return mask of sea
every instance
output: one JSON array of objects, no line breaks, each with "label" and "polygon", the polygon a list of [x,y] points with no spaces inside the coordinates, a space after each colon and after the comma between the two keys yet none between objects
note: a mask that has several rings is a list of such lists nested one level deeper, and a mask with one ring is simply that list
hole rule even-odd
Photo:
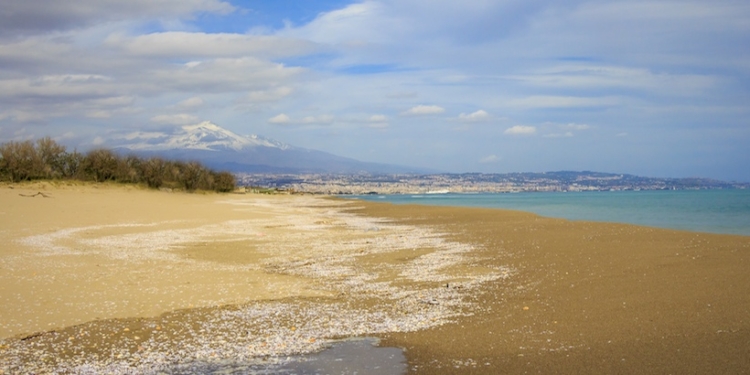
[{"label": "sea", "polygon": [[477,194],[467,193],[378,195],[357,195],[352,198],[372,201],[385,202],[396,204],[414,204],[448,206],[495,208],[525,211],[548,217],[590,221],[624,223],[689,231],[750,236],[750,189],[713,189],[709,190],[667,190],[559,192],[481,193]]}]

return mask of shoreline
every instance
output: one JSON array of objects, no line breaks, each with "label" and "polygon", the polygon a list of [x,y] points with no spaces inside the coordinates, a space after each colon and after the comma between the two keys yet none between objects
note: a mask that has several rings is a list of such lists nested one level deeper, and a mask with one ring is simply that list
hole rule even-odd
[{"label": "shoreline", "polygon": [[[101,229],[73,219],[65,229],[57,221],[34,217],[39,233],[23,233],[22,239],[40,235],[53,239],[48,252],[79,246],[116,265],[119,261],[110,249],[141,255],[128,259],[149,270],[167,269],[164,264],[206,272],[207,277],[233,269],[254,286],[236,302],[209,301],[202,307],[185,306],[155,314],[90,319],[36,335],[30,332],[0,339],[0,369],[6,373],[28,365],[23,359],[48,353],[48,366],[69,370],[98,363],[110,370],[124,371],[133,364],[148,370],[193,359],[209,363],[225,357],[246,360],[322,349],[330,339],[364,335],[382,338],[381,345],[404,348],[411,373],[619,372],[719,372],[744,373],[750,366],[749,285],[750,240],[746,237],[673,231],[627,225],[569,221],[504,210],[392,205],[357,201],[353,204],[312,197],[173,194],[108,187],[98,192],[106,201],[136,195],[149,210],[137,209]],[[98,197],[91,188],[75,188],[51,190],[52,199],[71,197],[79,207],[85,199]],[[256,272],[263,277],[280,277],[267,290],[286,287],[284,294],[262,295],[246,275]],[[27,205],[45,205],[50,199],[21,197],[0,188],[0,199]],[[156,209],[168,207],[180,218],[199,207],[205,218],[187,225]],[[100,218],[95,203],[87,219],[113,218],[104,212]],[[155,246],[153,239],[193,236]],[[131,270],[120,274],[148,279],[148,272]],[[63,254],[81,260],[92,254]],[[7,250],[0,264],[7,271]],[[29,250],[16,247],[13,257]]]},{"label": "shoreline", "polygon": [[482,255],[518,270],[507,282],[486,284],[476,298],[484,308],[469,318],[459,318],[457,323],[411,334],[390,334],[383,343],[405,348],[411,371],[415,373],[621,373],[750,373],[750,321],[747,317],[750,310],[750,278],[746,271],[750,265],[750,238],[745,236],[698,233],[610,223],[582,222],[545,218],[528,213],[476,208],[372,205],[362,213],[401,220],[410,225],[429,224],[450,233],[449,239],[471,242]]},{"label": "shoreline", "polygon": [[748,213],[735,207],[744,207],[750,204],[750,192],[743,189],[717,190],[640,191],[544,192],[526,192],[510,195],[502,193],[479,193],[475,194],[455,193],[444,195],[429,196],[424,194],[416,195],[381,195],[375,196],[365,195],[346,197],[350,199],[397,204],[420,204],[418,205],[488,208],[523,211],[537,214],[544,217],[583,221],[626,224],[694,232],[750,236],[750,217]]}]

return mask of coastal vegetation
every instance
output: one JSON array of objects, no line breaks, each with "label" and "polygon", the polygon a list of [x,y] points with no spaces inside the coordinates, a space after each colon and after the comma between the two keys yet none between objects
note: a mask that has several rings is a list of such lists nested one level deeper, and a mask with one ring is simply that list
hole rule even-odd
[{"label": "coastal vegetation", "polygon": [[195,161],[186,162],[182,161],[166,160],[158,157],[144,158],[133,155],[123,156],[109,149],[100,148],[81,153],[76,150],[69,152],[65,146],[59,144],[49,137],[44,137],[36,141],[10,142],[0,144],[0,181],[18,182],[37,180],[73,180],[103,182],[108,181],[133,184],[144,184],[151,188],[164,188],[183,189],[187,191],[204,190],[208,191],[227,192],[234,190],[237,182],[231,173],[214,171]]}]

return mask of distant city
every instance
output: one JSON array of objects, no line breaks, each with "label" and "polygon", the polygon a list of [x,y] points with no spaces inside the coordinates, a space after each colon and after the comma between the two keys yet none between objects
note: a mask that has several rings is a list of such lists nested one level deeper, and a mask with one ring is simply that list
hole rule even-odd
[{"label": "distant city", "polygon": [[478,173],[417,175],[407,174],[384,174],[380,175],[364,174],[237,174],[238,183],[243,186],[303,193],[338,195],[351,194],[357,195],[368,194],[424,194],[451,193],[493,193],[540,192],[613,191],[636,190],[689,190],[712,189],[750,189],[750,183],[726,182],[703,178],[655,178],[630,175],[593,172],[559,171],[560,172],[489,174]]}]

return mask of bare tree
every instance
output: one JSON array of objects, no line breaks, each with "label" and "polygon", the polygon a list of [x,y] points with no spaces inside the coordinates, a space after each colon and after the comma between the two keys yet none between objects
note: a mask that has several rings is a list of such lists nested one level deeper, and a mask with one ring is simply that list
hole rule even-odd
[{"label": "bare tree", "polygon": [[179,175],[178,180],[183,187],[188,191],[193,191],[200,187],[201,179],[202,181],[205,177],[206,172],[204,167],[200,163],[196,162],[190,162],[186,163],[181,163],[180,171]]},{"label": "bare tree", "polygon": [[142,181],[145,181],[148,186],[152,188],[158,188],[162,186],[164,182],[164,179],[168,165],[163,159],[157,158],[151,158],[141,163],[140,168]]},{"label": "bare tree", "polygon": [[197,189],[224,192],[233,190],[236,183],[234,176],[227,172],[215,172],[194,161],[190,162],[171,161],[155,158],[145,160],[133,155],[122,158],[109,149],[95,149],[83,155],[75,150],[71,153],[67,152],[64,146],[60,145],[50,138],[46,136],[35,143],[30,141],[0,144],[0,179],[8,179],[14,182],[45,178],[59,178],[92,179],[98,182],[113,180],[125,183],[136,183],[145,182],[149,187],[158,188],[166,184],[171,187],[179,186],[190,192]]},{"label": "bare tree", "polygon": [[12,141],[0,146],[0,154],[2,157],[2,168],[9,177],[11,181],[16,182],[30,180],[37,177],[35,173],[40,162],[32,141],[18,142]]},{"label": "bare tree", "polygon": [[64,146],[60,145],[48,136],[37,140],[37,161],[39,165],[36,166],[37,171],[36,172],[44,178],[58,178],[64,176],[64,158],[66,154],[66,150]]},{"label": "bare tree", "polygon": [[220,172],[218,173],[214,173],[214,189],[218,192],[229,192],[234,190],[236,185],[236,181],[235,176],[228,172]]},{"label": "bare tree", "polygon": [[101,182],[115,179],[118,165],[118,158],[112,151],[105,149],[96,149],[87,153],[84,159],[83,168],[85,173],[96,181]]}]

